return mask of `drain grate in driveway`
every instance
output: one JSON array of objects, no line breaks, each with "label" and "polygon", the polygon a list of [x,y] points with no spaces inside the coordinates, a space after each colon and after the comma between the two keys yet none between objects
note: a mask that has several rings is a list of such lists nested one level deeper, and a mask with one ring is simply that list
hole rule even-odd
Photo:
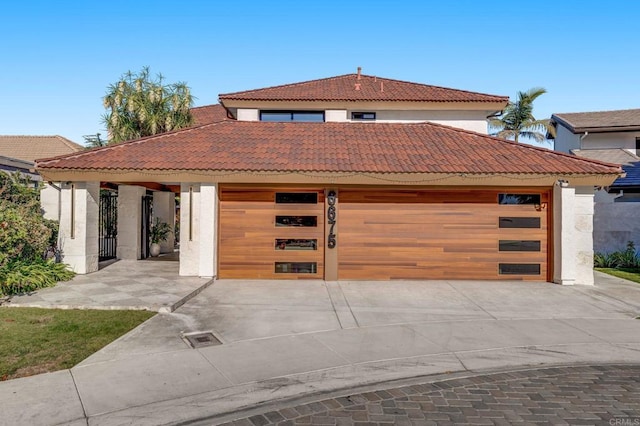
[{"label": "drain grate in driveway", "polygon": [[183,338],[187,341],[192,348],[198,348],[210,346],[220,345],[223,343],[217,338],[216,338],[212,332],[192,332],[194,333],[183,334]]}]

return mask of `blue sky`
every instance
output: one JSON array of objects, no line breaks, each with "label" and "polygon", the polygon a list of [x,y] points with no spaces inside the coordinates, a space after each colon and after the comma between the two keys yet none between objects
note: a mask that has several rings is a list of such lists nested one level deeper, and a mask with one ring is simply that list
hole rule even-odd
[{"label": "blue sky", "polygon": [[101,99],[107,87],[128,70],[137,71],[147,64],[153,73],[161,72],[168,82],[184,81],[191,87],[198,106],[217,103],[217,94],[351,73],[360,65],[366,74],[513,97],[519,91],[542,85],[549,93],[536,100],[535,117],[548,118],[552,113],[640,108],[640,34],[636,25],[640,16],[640,2],[624,0],[592,1],[483,2],[479,1],[364,1],[326,0],[322,2],[290,1],[122,1],[25,1],[4,3],[0,20],[0,134],[58,134],[83,144],[82,134],[106,133],[100,119],[104,111]]}]

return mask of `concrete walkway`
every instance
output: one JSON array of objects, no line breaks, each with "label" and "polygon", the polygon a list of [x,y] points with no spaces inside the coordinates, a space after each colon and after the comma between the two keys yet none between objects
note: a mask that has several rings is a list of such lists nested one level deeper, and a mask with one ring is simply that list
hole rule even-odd
[{"label": "concrete walkway", "polygon": [[[3,414],[0,421],[9,424],[173,424],[206,418],[208,423],[233,420],[234,412],[308,395],[320,396],[327,392],[391,381],[439,374],[464,375],[529,366],[587,363],[640,363],[640,298],[640,285],[597,274],[598,285],[565,287],[545,283],[432,281],[426,282],[218,281],[171,314],[160,314],[69,370],[0,383]],[[182,334],[210,330],[223,344],[193,349],[186,344]]]},{"label": "concrete walkway", "polygon": [[136,261],[119,261],[109,264],[93,274],[78,275],[68,282],[58,283],[55,287],[42,289],[26,295],[13,296],[1,305],[11,307],[34,307],[68,309],[143,310],[169,312],[174,310],[212,281],[197,277],[178,277],[179,262],[175,261],[162,261],[163,257],[152,260]]}]

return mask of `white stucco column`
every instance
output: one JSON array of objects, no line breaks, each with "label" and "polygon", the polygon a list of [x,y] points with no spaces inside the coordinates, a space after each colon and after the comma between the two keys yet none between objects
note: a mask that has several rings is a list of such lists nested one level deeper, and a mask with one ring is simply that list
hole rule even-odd
[{"label": "white stucco column", "polygon": [[594,190],[590,187],[564,187],[556,185],[553,192],[554,218],[554,282],[563,285],[570,285],[577,284],[594,285],[593,270],[593,200]]},{"label": "white stucco column", "polygon": [[200,250],[199,232],[200,226],[200,184],[196,183],[181,183],[180,208],[180,263],[179,274],[182,276],[199,276]]},{"label": "white stucco column", "polygon": [[180,236],[180,276],[193,276],[214,277],[217,272],[217,234],[218,198],[217,183],[182,183],[181,187]]},{"label": "white stucco column", "polygon": [[[48,183],[44,183],[40,191],[40,205],[43,211],[43,216],[47,219],[59,221],[61,192],[53,186]],[[59,183],[57,186],[59,187]]]},{"label": "white stucco column", "polygon": [[590,285],[594,285],[594,276],[593,269],[594,265],[593,232],[594,210],[594,195],[595,191],[593,187],[577,187],[575,191],[575,203],[574,207],[575,221],[576,259],[576,284]]},{"label": "white stucco column", "polygon": [[217,271],[217,228],[218,206],[219,201],[218,197],[217,184],[213,183],[202,183],[200,186],[200,206],[199,251],[199,276],[206,277],[212,277],[216,275]]},{"label": "white stucco column", "polygon": [[136,260],[141,258],[142,198],[146,192],[146,188],[140,186],[126,185],[119,185],[118,190],[118,201],[117,206],[118,210],[117,237],[117,258],[124,260]]},{"label": "white stucco column", "polygon": [[166,241],[160,243],[161,251],[163,253],[169,253],[173,252],[175,239],[174,237],[175,215],[175,194],[171,192],[163,192],[157,191],[153,193],[153,223],[155,223],[155,219],[158,218],[162,221],[170,225],[172,231],[168,236]]},{"label": "white stucco column", "polygon": [[98,270],[99,255],[98,250],[98,224],[99,202],[99,182],[72,182],[61,184],[61,209],[59,233],[60,248],[62,252],[62,262],[69,264],[74,271],[79,274],[86,274]]}]

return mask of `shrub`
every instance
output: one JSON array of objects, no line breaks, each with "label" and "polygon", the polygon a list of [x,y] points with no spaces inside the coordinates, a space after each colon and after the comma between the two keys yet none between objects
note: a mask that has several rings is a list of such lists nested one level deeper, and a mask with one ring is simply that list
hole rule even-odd
[{"label": "shrub", "polygon": [[628,241],[627,246],[625,250],[617,253],[618,264],[618,268],[635,268],[640,265],[640,261],[637,254],[634,243],[632,241]]},{"label": "shrub", "polygon": [[631,268],[631,269],[640,267],[640,258],[635,248],[635,244],[631,241],[628,241],[625,251],[618,251],[611,253],[594,253],[594,266],[602,268]]},{"label": "shrub", "polygon": [[594,253],[594,266],[598,268],[616,268],[618,265],[618,259],[615,253]]},{"label": "shrub", "polygon": [[67,264],[56,263],[52,261],[41,259],[30,263],[17,261],[0,268],[0,294],[9,295],[30,292],[42,288],[54,286],[57,282],[69,280],[75,276],[74,272],[69,270]]},{"label": "shrub", "polygon": [[41,258],[50,244],[50,240],[53,232],[47,225],[41,215],[32,213],[27,206],[10,203],[5,200],[0,200],[0,268],[8,264],[19,260],[28,261]]},{"label": "shrub", "polygon": [[71,279],[75,274],[65,265],[47,261],[44,258],[49,248],[56,245],[58,225],[55,221],[44,219],[40,208],[38,188],[29,187],[29,182],[17,174],[10,175],[0,171],[0,295],[7,295],[25,292],[33,291],[39,288],[53,286],[58,281]]}]

